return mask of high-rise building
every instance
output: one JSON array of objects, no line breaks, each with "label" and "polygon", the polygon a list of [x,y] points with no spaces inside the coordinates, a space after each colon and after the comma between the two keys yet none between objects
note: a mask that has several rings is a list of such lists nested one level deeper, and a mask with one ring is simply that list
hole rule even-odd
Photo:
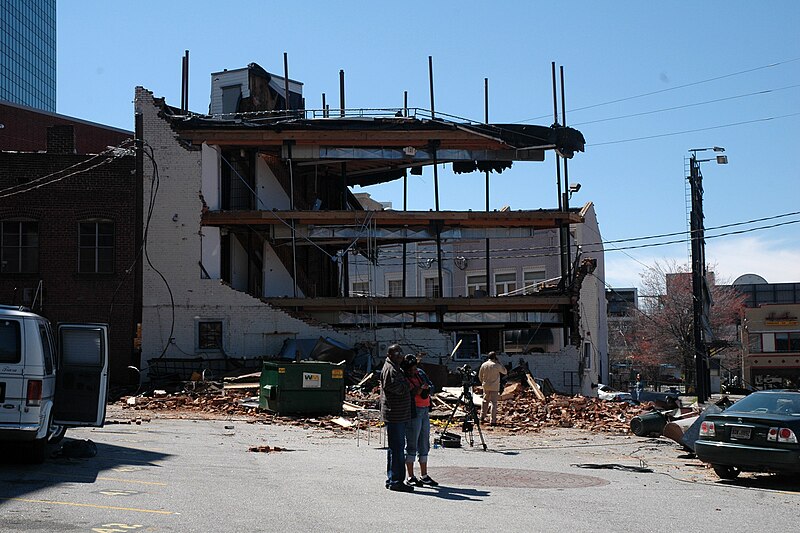
[{"label": "high-rise building", "polygon": [[52,112],[56,111],[56,0],[3,0],[0,4],[0,100],[6,101]]}]

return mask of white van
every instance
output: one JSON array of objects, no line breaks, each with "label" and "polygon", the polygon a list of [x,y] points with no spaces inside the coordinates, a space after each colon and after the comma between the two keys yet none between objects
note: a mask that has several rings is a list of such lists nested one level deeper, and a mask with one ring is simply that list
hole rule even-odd
[{"label": "white van", "polygon": [[100,427],[104,423],[108,382],[108,326],[103,324],[58,324],[55,339],[50,324],[46,319],[23,308],[0,305],[0,442],[24,442],[25,459],[35,462],[44,461],[50,445],[62,439],[68,427],[91,426]]}]

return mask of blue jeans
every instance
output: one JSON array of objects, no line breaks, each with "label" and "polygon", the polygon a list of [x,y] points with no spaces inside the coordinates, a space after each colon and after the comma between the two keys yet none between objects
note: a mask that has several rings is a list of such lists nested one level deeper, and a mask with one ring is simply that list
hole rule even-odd
[{"label": "blue jeans", "polygon": [[430,430],[429,407],[416,407],[416,417],[408,422],[406,430],[406,454],[405,459],[406,463],[413,463],[416,455],[419,459],[419,463],[426,464],[430,447]]},{"label": "blue jeans", "polygon": [[387,488],[391,485],[403,483],[405,476],[404,451],[406,435],[406,430],[407,422],[385,422],[388,444],[387,453],[387,477],[386,484]]}]

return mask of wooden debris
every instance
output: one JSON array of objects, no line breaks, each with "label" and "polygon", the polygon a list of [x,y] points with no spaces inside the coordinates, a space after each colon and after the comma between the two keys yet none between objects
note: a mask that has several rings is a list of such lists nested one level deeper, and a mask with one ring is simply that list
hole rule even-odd
[{"label": "wooden debris", "polygon": [[275,452],[289,451],[288,449],[275,446],[262,445],[258,446],[254,446],[247,449],[250,452],[266,453]]},{"label": "wooden debris", "polygon": [[529,386],[533,392],[537,399],[544,401],[545,400],[545,396],[532,376],[527,372],[525,376]]},{"label": "wooden debris", "polygon": [[340,417],[332,419],[331,418],[331,422],[338,425],[343,427],[348,428],[352,427],[354,424],[353,422],[344,418]]}]

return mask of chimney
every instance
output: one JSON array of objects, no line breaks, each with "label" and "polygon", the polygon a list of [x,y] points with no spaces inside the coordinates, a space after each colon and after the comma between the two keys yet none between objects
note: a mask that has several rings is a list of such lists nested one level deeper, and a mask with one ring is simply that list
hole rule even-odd
[{"label": "chimney", "polygon": [[47,128],[47,152],[55,154],[75,154],[75,138],[73,125],[56,125]]}]

